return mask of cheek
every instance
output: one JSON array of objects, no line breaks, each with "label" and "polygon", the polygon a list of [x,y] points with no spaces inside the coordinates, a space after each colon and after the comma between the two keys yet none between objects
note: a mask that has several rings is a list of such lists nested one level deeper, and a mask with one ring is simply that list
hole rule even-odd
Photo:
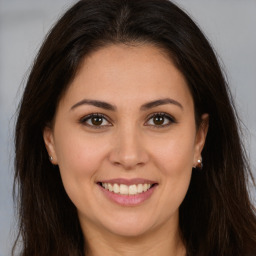
[{"label": "cheek", "polygon": [[84,209],[88,203],[91,199],[95,189],[95,179],[98,170],[106,153],[106,149],[101,144],[100,148],[96,140],[91,138],[85,138],[84,134],[80,133],[74,134],[70,133],[65,139],[58,139],[57,148],[56,147],[57,153],[58,163],[61,176],[64,187],[67,194],[78,210],[79,209]]},{"label": "cheek", "polygon": [[192,169],[193,163],[195,146],[194,143],[194,137],[181,132],[175,136],[171,136],[163,140],[154,142],[154,152],[151,152],[152,157],[159,168],[165,175],[172,175],[177,176],[181,175],[185,172]]},{"label": "cheek", "polygon": [[154,152],[151,153],[154,163],[157,167],[162,176],[163,192],[162,196],[160,198],[161,203],[168,208],[166,212],[173,212],[177,210],[182,202],[187,192],[190,183],[192,171],[194,152],[194,138],[193,133],[187,133],[180,131],[182,132],[177,132],[176,136],[171,136],[163,141],[154,141]]},{"label": "cheek", "polygon": [[96,140],[87,136],[87,137],[81,132],[72,132],[70,131],[68,135],[60,131],[60,133],[56,137],[56,153],[61,176],[66,191],[69,196],[74,203],[79,198],[76,198],[89,193],[85,191],[88,191],[92,189],[94,182],[94,178],[96,174],[100,164],[104,158],[106,150],[103,146],[99,146]]},{"label": "cheek", "polygon": [[56,140],[56,152],[59,166],[62,171],[68,172],[73,174],[82,175],[89,174],[95,171],[96,168],[105,153],[104,144],[98,145],[99,144],[97,139],[89,136],[85,136],[85,132],[79,132],[75,131],[73,133],[69,132],[67,136],[62,132],[59,133]]}]

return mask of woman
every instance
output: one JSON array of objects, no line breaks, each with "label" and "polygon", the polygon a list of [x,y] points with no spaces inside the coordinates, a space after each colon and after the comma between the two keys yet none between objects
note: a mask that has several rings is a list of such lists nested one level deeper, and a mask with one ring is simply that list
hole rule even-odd
[{"label": "woman", "polygon": [[166,0],[85,0],[79,2],[66,12],[53,28],[40,50],[30,74],[20,106],[16,129],[16,181],[19,185],[20,197],[20,234],[23,240],[22,255],[212,255],[256,255],[256,222],[255,211],[249,200],[246,182],[250,172],[239,136],[237,118],[227,84],[222,74],[214,52],[202,33],[190,18],[174,4]]}]

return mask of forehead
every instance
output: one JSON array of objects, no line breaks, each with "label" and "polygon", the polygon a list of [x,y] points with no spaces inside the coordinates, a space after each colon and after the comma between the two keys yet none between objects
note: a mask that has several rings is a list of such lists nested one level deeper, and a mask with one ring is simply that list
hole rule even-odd
[{"label": "forehead", "polygon": [[116,104],[125,102],[133,104],[137,101],[149,101],[158,98],[174,97],[187,101],[192,99],[190,92],[185,79],[181,72],[176,68],[171,59],[165,51],[151,45],[129,46],[121,44],[119,45],[111,45],[100,49],[86,57],[81,64],[79,69],[74,79],[63,97],[62,102],[80,100],[83,98],[89,98],[107,101],[115,101]]}]

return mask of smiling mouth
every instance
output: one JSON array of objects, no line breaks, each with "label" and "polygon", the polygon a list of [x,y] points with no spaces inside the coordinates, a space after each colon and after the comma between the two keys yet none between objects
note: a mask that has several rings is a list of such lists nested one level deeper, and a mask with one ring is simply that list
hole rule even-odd
[{"label": "smiling mouth", "polygon": [[151,184],[147,183],[135,184],[128,185],[124,184],[120,184],[114,183],[115,184],[103,182],[98,182],[97,184],[99,185],[106,190],[107,190],[115,194],[122,195],[129,195],[129,196],[141,194],[146,192],[151,189],[158,184],[156,183]]}]

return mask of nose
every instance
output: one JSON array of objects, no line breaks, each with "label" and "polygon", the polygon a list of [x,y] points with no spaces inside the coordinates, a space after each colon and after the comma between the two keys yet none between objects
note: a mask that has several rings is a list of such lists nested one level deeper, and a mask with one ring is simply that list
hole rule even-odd
[{"label": "nose", "polygon": [[133,129],[125,128],[117,132],[118,134],[113,138],[113,142],[111,151],[109,157],[111,163],[116,166],[120,166],[126,170],[130,170],[134,169],[139,166],[143,166],[147,163],[149,159],[144,142],[138,131],[134,127]]}]

